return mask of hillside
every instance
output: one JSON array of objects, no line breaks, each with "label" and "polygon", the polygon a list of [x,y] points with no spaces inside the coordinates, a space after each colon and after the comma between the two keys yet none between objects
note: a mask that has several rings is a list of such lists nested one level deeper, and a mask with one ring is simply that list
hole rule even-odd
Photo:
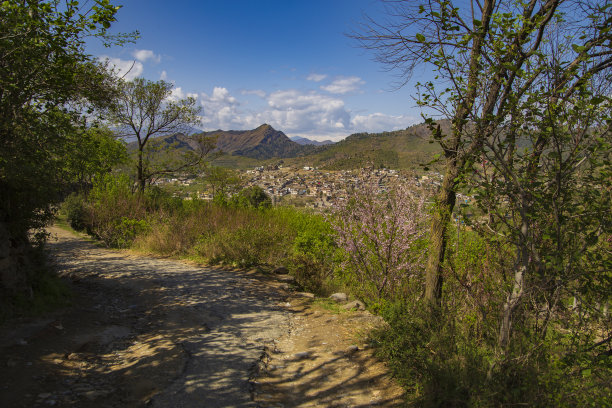
[{"label": "hillside", "polygon": [[[297,166],[315,166],[323,169],[334,170],[358,168],[367,166],[395,168],[418,168],[420,164],[428,163],[435,154],[441,151],[438,145],[430,142],[430,132],[425,124],[418,124],[402,130],[378,133],[356,133],[335,144],[326,146],[313,154],[285,161],[289,164]],[[441,126],[445,132],[448,127],[448,123],[442,121]]]},{"label": "hillside", "polygon": [[[440,152],[440,147],[435,143],[430,143],[430,132],[425,124],[415,125],[403,130],[378,133],[355,133],[336,143],[318,146],[312,145],[302,145],[289,139],[284,133],[264,124],[253,130],[238,131],[234,130],[226,131],[220,130],[202,133],[207,136],[217,136],[217,148],[225,154],[213,160],[214,165],[231,168],[249,168],[261,165],[267,165],[282,159],[287,166],[312,166],[330,170],[351,169],[369,166],[393,168],[397,169],[406,168],[416,169],[421,164],[429,162],[435,154]],[[190,140],[181,133],[154,139],[154,144],[162,143],[172,149],[191,149]],[[444,131],[448,131],[448,122],[440,122]],[[129,148],[135,149],[135,143],[130,143]]]}]

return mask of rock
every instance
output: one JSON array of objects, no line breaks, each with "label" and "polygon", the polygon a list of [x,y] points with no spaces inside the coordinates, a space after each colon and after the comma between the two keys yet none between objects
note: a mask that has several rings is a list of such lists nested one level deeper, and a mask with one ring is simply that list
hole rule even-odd
[{"label": "rock", "polygon": [[283,275],[277,275],[277,279],[282,282],[286,282],[293,283],[296,281],[295,277],[294,277],[290,275],[287,274]]},{"label": "rock", "polygon": [[285,267],[278,267],[271,272],[274,274],[288,274],[288,269]]},{"label": "rock", "polygon": [[303,352],[296,353],[295,355],[294,355],[296,359],[305,359],[310,357],[311,355],[311,353],[307,351]]},{"label": "rock", "polygon": [[314,299],[315,297],[316,296],[312,293],[306,292],[297,292],[296,295],[307,298]]},{"label": "rock", "polygon": [[349,302],[342,306],[342,309],[347,310],[359,310],[361,311],[365,310],[365,305],[360,301],[357,300]]},{"label": "rock", "polygon": [[334,301],[338,303],[346,302],[348,299],[348,298],[347,294],[343,293],[333,293],[329,298]]},{"label": "rock", "polygon": [[348,347],[346,351],[346,354],[352,354],[358,351],[359,349],[360,348],[356,345],[352,345]]}]

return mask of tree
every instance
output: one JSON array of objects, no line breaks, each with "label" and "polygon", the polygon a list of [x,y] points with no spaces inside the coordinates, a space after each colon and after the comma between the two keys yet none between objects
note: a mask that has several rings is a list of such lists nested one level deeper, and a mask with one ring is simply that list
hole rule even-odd
[{"label": "tree", "polygon": [[[109,37],[106,31],[114,20],[118,9],[106,0],[97,0],[87,7],[74,0],[61,4],[57,1],[29,0],[25,1],[5,1],[0,3],[0,257],[15,253],[29,241],[28,231],[41,229],[53,217],[53,206],[60,198],[65,177],[66,160],[79,145],[79,132],[87,127],[87,109],[105,106],[113,96],[114,80],[104,67],[83,50],[86,37],[98,37],[109,43],[116,43],[133,37]],[[26,274],[15,269],[10,273],[21,286],[27,286]]]},{"label": "tree", "polygon": [[211,187],[213,196],[221,195],[224,197],[237,191],[241,188],[242,180],[233,170],[217,166],[209,166],[205,171],[205,180]]},{"label": "tree", "polygon": [[[610,260],[605,251],[605,240],[612,232],[610,181],[610,149],[612,142],[610,123],[612,108],[610,96],[611,83],[609,69],[600,71],[599,66],[611,65],[610,53],[594,57],[580,55],[582,51],[573,41],[584,34],[578,30],[574,36],[559,36],[559,28],[547,32],[547,44],[544,48],[549,64],[541,73],[536,89],[528,91],[511,114],[511,128],[485,138],[481,157],[472,168],[474,175],[465,181],[474,191],[482,211],[488,213],[486,228],[480,227],[483,236],[493,231],[515,247],[514,269],[504,305],[499,332],[499,345],[503,350],[509,346],[513,321],[519,321],[516,315],[525,298],[529,299],[525,308],[538,323],[533,335],[545,339],[551,322],[558,321],[560,313],[565,312],[564,302],[573,297],[582,299],[582,306],[590,309],[589,318],[579,321],[593,327],[593,321],[603,316],[601,305],[606,303],[612,290]],[[590,17],[594,24],[596,38],[603,33],[595,28],[609,25],[610,13],[605,8],[593,7]],[[565,324],[573,331],[581,324],[569,325]]]},{"label": "tree", "polygon": [[234,195],[230,198],[229,203],[237,207],[261,209],[266,209],[272,207],[272,200],[260,186],[251,186],[243,189],[238,193]]},{"label": "tree", "polygon": [[109,129],[104,127],[90,127],[86,129],[78,130],[70,145],[71,154],[67,156],[64,169],[65,175],[65,184],[73,186],[73,190],[82,191],[92,186],[93,178],[112,171],[114,167],[127,161],[128,157],[126,147],[124,142],[116,139],[113,132]]},{"label": "tree", "polygon": [[[513,132],[513,116],[518,112],[521,103],[535,95],[541,78],[555,62],[543,49],[546,34],[549,30],[563,28],[559,35],[569,34],[575,41],[573,58],[563,66],[557,65],[558,73],[564,72],[557,85],[567,89],[571,95],[589,77],[610,67],[609,34],[608,6],[606,2],[578,2],[559,0],[536,1],[509,1],[499,0],[469,1],[470,8],[461,8],[453,1],[436,0],[413,2],[389,2],[390,23],[381,24],[370,19],[363,33],[355,35],[364,47],[375,51],[377,60],[400,72],[401,85],[406,83],[417,66],[424,65],[431,67],[435,73],[435,80],[418,83],[417,104],[451,120],[451,131],[444,133],[431,117],[425,118],[430,125],[433,139],[442,146],[445,171],[443,182],[437,196],[431,224],[431,244],[426,271],[426,297],[432,305],[439,306],[442,298],[443,276],[442,267],[445,257],[447,231],[455,205],[457,187],[471,172],[473,162],[479,158],[485,148],[486,141],[503,131]],[[592,20],[593,12],[597,9],[604,14],[604,19]],[[579,79],[573,76],[585,62],[590,68],[580,72]]]},{"label": "tree", "polygon": [[422,257],[418,247],[423,235],[422,224],[427,218],[424,206],[424,196],[403,185],[398,185],[389,193],[378,192],[376,186],[366,185],[352,193],[349,199],[339,205],[333,225],[337,235],[338,245],[345,250],[347,256],[343,266],[350,271],[360,295],[374,302],[396,297],[406,284],[422,281]]},{"label": "tree", "polygon": [[157,176],[177,173],[201,164],[206,156],[216,147],[214,138],[198,135],[188,136],[180,135],[176,142],[190,145],[181,150],[173,149],[163,138],[188,132],[190,125],[198,124],[201,108],[197,107],[195,98],[190,97],[177,100],[171,99],[173,84],[161,80],[156,82],[138,78],[133,81],[121,83],[117,103],[113,104],[108,111],[110,121],[118,126],[120,135],[126,137],[135,137],[137,142],[136,161],[136,182],[140,191],[143,192],[147,183]]}]

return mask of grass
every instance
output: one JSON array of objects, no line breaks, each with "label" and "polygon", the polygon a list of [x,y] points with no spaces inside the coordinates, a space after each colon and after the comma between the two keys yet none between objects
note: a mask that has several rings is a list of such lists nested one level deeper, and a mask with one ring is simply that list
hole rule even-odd
[{"label": "grass", "polygon": [[338,314],[349,313],[349,311],[342,308],[340,304],[331,299],[327,298],[317,298],[313,301],[313,305],[320,308],[333,313]]}]

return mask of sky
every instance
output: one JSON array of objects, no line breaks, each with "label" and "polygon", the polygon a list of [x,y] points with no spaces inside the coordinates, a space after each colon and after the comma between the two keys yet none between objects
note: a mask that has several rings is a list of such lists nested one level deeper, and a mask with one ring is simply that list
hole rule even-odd
[{"label": "sky", "polygon": [[174,83],[173,97],[193,96],[202,107],[202,130],[246,130],[267,123],[291,137],[299,136],[317,140],[330,139],[336,141],[356,132],[377,132],[403,129],[422,120],[413,97],[418,76],[404,87],[396,89],[397,76],[375,61],[372,53],[359,47],[357,42],[347,36],[365,21],[364,14],[380,19],[385,17],[383,5],[377,0],[147,0],[125,0],[111,2],[122,7],[110,32],[131,32],[138,29],[140,37],[135,43],[105,48],[99,41],[90,41],[86,49],[89,53],[101,59],[107,59],[126,80],[140,76],[153,81],[161,79]]}]

